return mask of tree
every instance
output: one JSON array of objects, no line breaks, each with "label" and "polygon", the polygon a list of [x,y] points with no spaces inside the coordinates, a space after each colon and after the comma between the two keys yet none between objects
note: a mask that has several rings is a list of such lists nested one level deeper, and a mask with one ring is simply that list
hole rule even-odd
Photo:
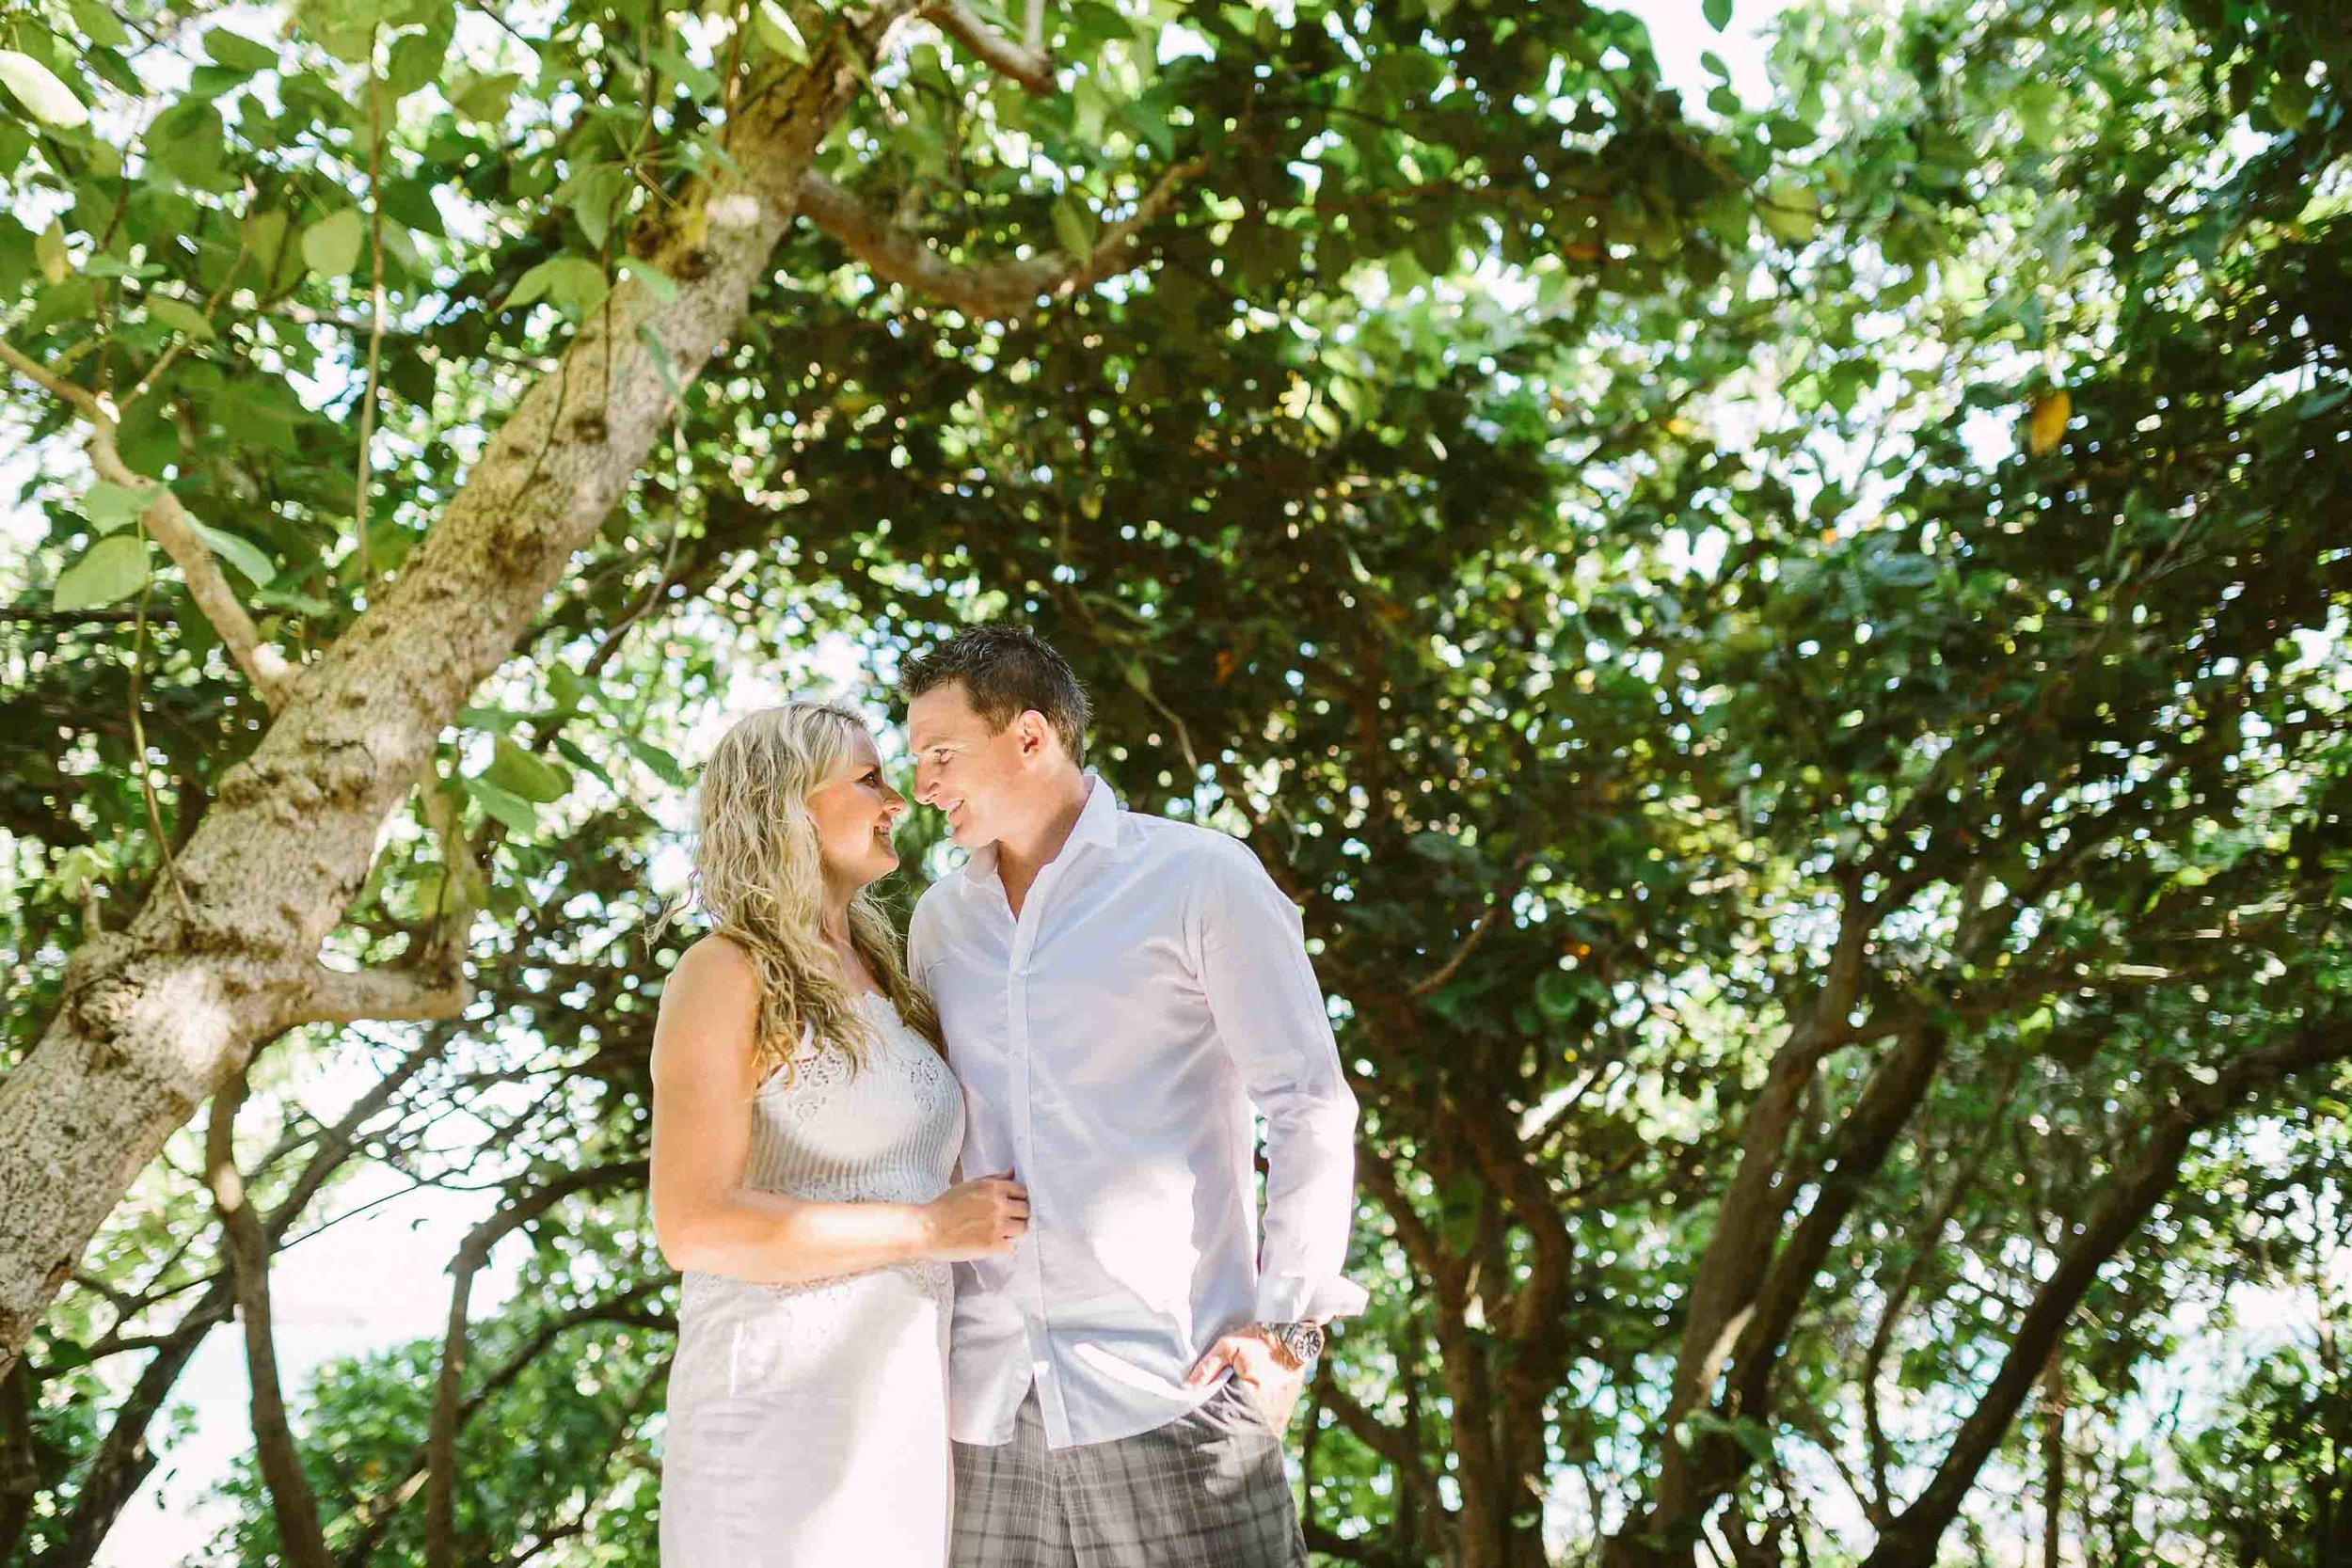
[{"label": "tree", "polygon": [[[873,271],[974,316],[1011,316],[1138,264],[1146,234],[1182,202],[1230,266],[1270,278],[1302,266],[1318,208],[1361,202],[1362,217],[1320,234],[1322,266],[1406,250],[1450,266],[1454,226],[1479,213],[1521,251],[1537,236],[1600,228],[1605,198],[1636,201],[1661,238],[1708,208],[1717,228],[1744,226],[1737,181],[1650,106],[1646,72],[1596,63],[1621,24],[1584,11],[1386,19],[1311,7],[1283,26],[1244,9],[1130,19],[1100,7],[1056,19],[1071,62],[1057,74],[1040,7],[1015,40],[954,2],[925,13],[961,51],[895,55],[917,8],[895,0],[845,9],[569,8],[520,44],[536,71],[490,71],[505,42],[472,47],[473,12],[430,0],[325,0],[300,9],[283,51],[213,26],[188,87],[162,113],[142,74],[200,42],[173,18],[69,8],[18,25],[10,157],[58,214],[44,231],[6,230],[15,304],[3,359],[55,404],[33,418],[37,436],[74,420],[96,481],[56,537],[87,544],[56,585],[63,611],[151,594],[146,540],[161,545],[182,581],[163,596],[242,671],[234,764],[205,776],[203,798],[145,799],[160,870],[120,929],[81,931],[42,1041],[0,1084],[0,1352],[10,1363],[103,1218],[168,1135],[266,1040],[307,1022],[453,1017],[463,1006],[464,898],[391,963],[349,972],[318,959],[368,876],[384,820],[413,789],[450,832],[449,865],[467,860],[434,756],[469,693],[513,654],[731,337],[797,215],[826,230]],[[346,529],[326,411],[306,409],[288,378],[323,368],[314,332],[327,333],[358,420]],[[1565,71],[1585,83],[1597,131],[1630,122],[1626,166],[1514,99]],[[1458,90],[1410,131],[1428,178],[1395,181],[1384,112],[1418,103],[1450,75]],[[1005,218],[1047,218],[1063,249],[985,261]],[[522,762],[469,792],[491,812],[556,784]],[[224,561],[297,613],[265,634],[221,567]],[[463,427],[497,427],[468,463],[437,450],[445,395]],[[1063,186],[1049,205],[1018,177],[1032,156],[1053,159]],[[379,470],[377,417],[410,451]],[[562,335],[531,324],[543,299],[570,316]],[[894,210],[846,185],[898,182]],[[983,74],[1045,100],[1018,107]],[[1118,203],[1106,222],[1089,182]]]},{"label": "tree", "polygon": [[[1242,832],[1304,909],[1365,1115],[1358,1251],[1375,1307],[1342,1332],[1300,1431],[1311,1542],[1331,1560],[1479,1564],[1804,1555],[1923,1562],[2038,1458],[2032,1402],[2060,1369],[2077,1513],[2183,1294],[2226,1295],[2330,1147],[2344,1052],[2346,555],[2329,531],[2343,485],[2342,234],[2312,191],[2343,152],[2327,36],[2283,16],[2054,6],[1797,13],[1784,29],[1777,101],[1700,133],[1655,87],[1638,30],[1603,15],[1444,13],[1445,52],[1406,49],[1428,20],[1336,18],[1158,34],[1147,55],[1185,84],[1152,170],[1223,145],[1152,227],[1138,271],[1009,324],[940,303],[922,275],[1085,222],[1035,187],[1034,163],[1098,170],[1151,144],[1144,53],[1067,27],[1056,54],[1099,46],[1114,91],[970,91],[957,61],[918,50],[878,67],[855,128],[866,218],[789,232],[726,355],[692,387],[653,467],[443,744],[467,853],[402,816],[335,935],[338,962],[407,960],[478,897],[467,944],[480,993],[462,1022],[379,1033],[387,1081],[422,1050],[365,1158],[428,1180],[492,1182],[531,1286],[494,1308],[453,1290],[451,1333],[289,1391],[286,1431],[332,1557],[485,1560],[641,1540],[664,1290],[627,1187],[561,1186],[643,1157],[643,1028],[668,952],[640,890],[696,725],[747,675],[855,662],[884,687],[899,653],[977,615],[1028,619],[1073,656],[1098,698],[1100,765],[1131,803]],[[16,679],[82,748],[7,799],[40,884],[23,920],[80,931],[67,857],[101,870],[93,902],[171,897],[135,772],[85,786],[88,756],[151,757],[167,830],[255,732],[223,657],[192,657],[167,576],[135,689],[86,626],[26,632]],[[139,1338],[152,1291],[217,1289],[220,1220],[185,1134],[114,1222],[27,1360],[48,1443],[35,1508],[66,1506],[100,1424],[70,1362]],[[468,470],[469,435],[547,345],[486,309],[565,237],[569,215],[386,338],[384,471],[402,499],[371,547],[395,559]],[[351,1049],[320,1025],[264,1058],[236,1162],[275,1217],[313,1129],[268,1066]],[[288,1550],[285,1465],[241,1476],[226,1560]],[[499,1432],[526,1421],[567,1433],[561,1464],[517,1472]],[[46,1018],[61,954],[9,998],[15,1039]],[[341,495],[350,449],[305,424],[326,459],[316,493]],[[2205,158],[2242,120],[2260,155],[2239,169]],[[189,1259],[151,1281],[145,1245]]]}]

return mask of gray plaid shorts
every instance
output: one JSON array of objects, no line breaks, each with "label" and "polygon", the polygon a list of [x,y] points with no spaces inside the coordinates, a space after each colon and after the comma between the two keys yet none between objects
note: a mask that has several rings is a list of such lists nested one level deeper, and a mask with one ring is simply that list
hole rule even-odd
[{"label": "gray plaid shorts", "polygon": [[1034,1391],[1021,1406],[1012,1441],[995,1446],[953,1445],[955,1501],[951,1568],[1304,1568],[1308,1559],[1279,1442],[1234,1381],[1228,1380],[1200,1407],[1161,1428],[1113,1441],[1049,1450]]}]

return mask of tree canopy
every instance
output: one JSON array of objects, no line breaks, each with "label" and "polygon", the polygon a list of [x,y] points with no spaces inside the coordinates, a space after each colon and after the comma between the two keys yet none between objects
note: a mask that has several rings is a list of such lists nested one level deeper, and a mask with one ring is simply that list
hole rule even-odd
[{"label": "tree canopy", "polygon": [[[218,1561],[648,1561],[674,1293],[643,1213],[649,1031],[663,973],[693,932],[662,907],[699,740],[751,691],[854,681],[879,727],[903,655],[974,619],[1021,619],[1068,653],[1096,697],[1100,766],[1129,804],[1242,833],[1304,912],[1363,1117],[1356,1261],[1375,1303],[1342,1330],[1294,1433],[1311,1546],[1332,1562],[1938,1561],[2018,1511],[2057,1560],[2336,1561],[2350,1516],[2326,1442],[2342,1443],[2352,662],[2346,35],[2311,8],[2235,0],[1807,5],[1779,19],[1769,103],[1665,87],[1640,22],[1583,4],[967,6],[307,0],[283,12],[72,0],[0,23],[0,352],[24,524],[8,545],[0,856],[8,985],[0,1021],[0,1540],[33,1560],[89,1561],[155,1464],[176,1378],[215,1328],[241,1338],[255,1393]],[[288,1381],[276,1369],[271,1266],[387,1180],[496,1195],[453,1259],[448,1333]],[[2313,1305],[2308,1333],[2195,1419],[2149,1408],[2182,1336],[2265,1289]],[[898,899],[947,863],[917,823]],[[520,1271],[507,1298],[473,1299],[494,1257]]]}]

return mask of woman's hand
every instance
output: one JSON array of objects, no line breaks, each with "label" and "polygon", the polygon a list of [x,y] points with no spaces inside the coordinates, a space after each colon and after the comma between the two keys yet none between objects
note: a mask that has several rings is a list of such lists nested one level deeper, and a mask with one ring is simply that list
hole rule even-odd
[{"label": "woman's hand", "polygon": [[959,1183],[924,1207],[923,1211],[930,1239],[926,1254],[934,1260],[953,1262],[1009,1255],[1029,1226],[1029,1202],[1025,1186],[1010,1179],[1010,1172]]}]

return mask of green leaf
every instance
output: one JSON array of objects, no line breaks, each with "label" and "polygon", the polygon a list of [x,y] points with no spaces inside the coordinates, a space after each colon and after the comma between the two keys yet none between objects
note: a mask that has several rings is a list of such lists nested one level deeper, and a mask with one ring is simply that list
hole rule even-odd
[{"label": "green leaf", "polygon": [[215,61],[230,70],[248,74],[273,69],[278,62],[278,51],[222,27],[215,27],[206,34],[203,41],[206,54]]},{"label": "green leaf", "polygon": [[684,770],[675,758],[666,752],[631,736],[624,741],[627,750],[638,760],[664,783],[675,788],[686,788],[687,779]]},{"label": "green leaf", "polygon": [[0,50],[0,81],[35,118],[46,123],[65,129],[80,128],[89,119],[86,106],[49,69],[29,55],[11,50]]},{"label": "green leaf", "polygon": [[63,283],[72,273],[61,223],[53,217],[48,225],[34,240],[34,253],[44,277],[52,284]]},{"label": "green leaf", "polygon": [[484,779],[461,778],[459,784],[486,814],[503,824],[516,833],[527,836],[535,832],[538,826],[538,810],[532,803]]},{"label": "green leaf", "polygon": [[198,67],[191,73],[189,81],[189,96],[204,99],[216,99],[238,89],[250,81],[252,73],[215,64]]},{"label": "green leaf", "polygon": [[135,521],[155,499],[156,492],[100,482],[85,496],[81,504],[82,513],[101,534],[111,533]]},{"label": "green leaf", "polygon": [[661,341],[652,323],[647,321],[640,324],[637,335],[647,351],[672,400],[683,401],[684,392],[666,345]]},{"label": "green leaf", "polygon": [[520,721],[517,716],[492,709],[469,706],[460,709],[453,721],[461,727],[483,730],[498,735],[507,734]]},{"label": "green leaf", "polygon": [[581,256],[557,256],[530,269],[518,280],[504,304],[513,309],[526,306],[544,296],[570,313],[581,315],[600,302],[608,291],[603,270],[595,262]]},{"label": "green leaf", "polygon": [[580,170],[566,182],[563,195],[591,244],[601,250],[609,234],[614,211],[629,183],[627,170],[616,165],[599,165]]},{"label": "green leaf", "polygon": [[505,119],[514,93],[523,81],[519,73],[502,72],[472,78],[453,89],[453,105],[461,117],[485,124],[498,124]]},{"label": "green leaf", "polygon": [[622,275],[637,279],[659,303],[665,305],[675,303],[678,295],[677,286],[662,270],[650,261],[635,256],[623,256],[616,266]]},{"label": "green leaf", "polygon": [[1702,12],[1705,19],[1715,31],[1722,32],[1728,26],[1733,10],[1732,0],[1703,0]]},{"label": "green leaf", "polygon": [[302,251],[306,263],[314,274],[323,277],[338,277],[349,275],[358,261],[364,235],[362,216],[356,208],[345,208],[312,224],[302,236]]},{"label": "green leaf", "polygon": [[217,191],[236,189],[237,180],[229,167],[225,153],[225,124],[216,107],[198,95],[183,99],[154,119],[142,140],[151,161],[183,185],[196,190]]},{"label": "green leaf", "polygon": [[115,603],[138,592],[147,580],[148,559],[146,539],[136,534],[119,534],[98,540],[83,557],[60,575],[53,594],[54,607],[61,610],[93,609]]},{"label": "green leaf", "polygon": [[267,554],[255,545],[240,536],[207,525],[191,516],[187,519],[193,531],[217,555],[232,566],[256,588],[266,587],[276,576],[276,571]]},{"label": "green leaf", "polygon": [[386,79],[393,99],[402,98],[418,90],[440,75],[447,54],[447,39],[430,32],[404,36],[394,42],[389,55]]},{"label": "green leaf", "polygon": [[323,599],[293,590],[268,589],[258,592],[254,596],[257,603],[267,607],[287,610],[305,616],[324,616],[333,613],[338,607]]},{"label": "green leaf", "polygon": [[72,0],[70,10],[75,24],[91,43],[102,48],[119,49],[131,41],[129,33],[111,9],[94,0]]},{"label": "green leaf", "polygon": [[1052,224],[1057,240],[1064,250],[1073,257],[1086,257],[1093,251],[1097,224],[1094,215],[1080,197],[1072,192],[1056,201],[1052,209]]},{"label": "green leaf", "polygon": [[793,20],[779,0],[760,0],[753,15],[755,35],[770,49],[783,57],[795,63],[806,64],[809,57],[805,41]]},{"label": "green leaf", "polygon": [[566,770],[519,747],[509,738],[501,737],[496,744],[493,761],[480,778],[521,799],[535,803],[549,803],[561,800],[571,788],[572,780]]},{"label": "green leaf", "polygon": [[150,294],[143,301],[150,315],[176,331],[201,341],[213,341],[217,336],[209,320],[202,311],[183,301],[168,295]]},{"label": "green leaf", "polygon": [[1578,1001],[1579,984],[1571,974],[1556,969],[1545,971],[1538,978],[1535,987],[1535,1000],[1539,1010],[1552,1022],[1563,1022],[1572,1016]]},{"label": "green leaf", "polygon": [[1812,191],[1792,182],[1782,182],[1772,187],[1759,206],[1759,213],[1766,226],[1777,238],[1788,243],[1802,243],[1810,239],[1819,228],[1820,210],[1819,198]]},{"label": "green leaf", "polygon": [[618,788],[607,770],[576,743],[560,736],[554,742],[554,750],[567,760],[600,782],[608,788]]},{"label": "green leaf", "polygon": [[104,853],[93,846],[78,846],[62,857],[51,879],[66,898],[78,900],[91,883],[103,880],[113,868]]}]

